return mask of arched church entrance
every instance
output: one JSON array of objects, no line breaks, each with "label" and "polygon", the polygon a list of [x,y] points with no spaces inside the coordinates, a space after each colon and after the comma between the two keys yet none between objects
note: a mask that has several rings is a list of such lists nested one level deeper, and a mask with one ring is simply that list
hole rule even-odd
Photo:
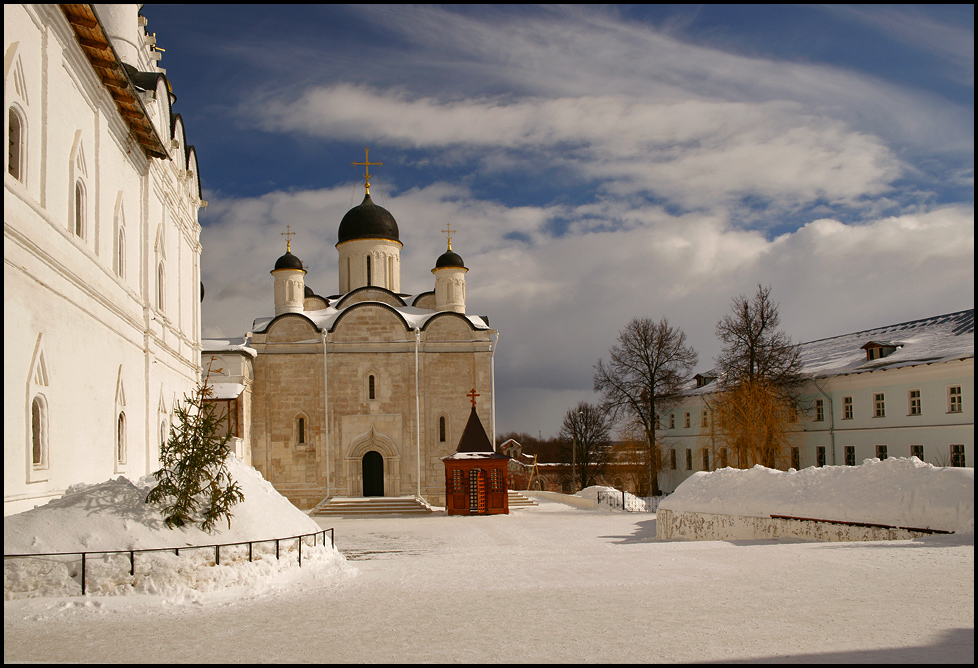
[{"label": "arched church entrance", "polygon": [[384,463],[383,456],[377,451],[371,450],[362,456],[362,466],[363,496],[384,496]]}]

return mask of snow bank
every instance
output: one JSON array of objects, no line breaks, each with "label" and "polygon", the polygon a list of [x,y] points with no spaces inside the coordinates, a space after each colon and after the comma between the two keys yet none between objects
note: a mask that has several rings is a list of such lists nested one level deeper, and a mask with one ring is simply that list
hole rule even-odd
[{"label": "snow bank", "polygon": [[[158,508],[143,501],[156,480],[149,476],[134,483],[122,476],[96,485],[74,485],[60,498],[31,510],[4,518],[4,553],[9,554],[170,548],[273,539],[318,532],[319,525],[280,494],[254,469],[232,456],[228,470],[241,487],[245,500],[232,508],[231,526],[219,522],[211,535],[194,526],[167,529]],[[293,541],[280,545],[282,559],[276,559],[274,542],[254,546],[254,562],[248,562],[248,545],[221,549],[221,565],[216,566],[214,549],[184,550],[178,556],[173,553],[150,553],[136,554],[136,576],[129,576],[129,555],[91,556],[85,572],[88,592],[107,594],[152,593],[180,594],[189,591],[208,591],[234,585],[253,584],[296,566],[298,544]],[[4,568],[4,599],[28,596],[60,596],[80,594],[80,556],[39,559],[7,559]],[[328,545],[313,547],[309,538],[302,548],[303,565],[340,571],[346,567],[344,558]]]},{"label": "snow bank", "polygon": [[867,459],[860,467],[833,466],[784,472],[759,466],[746,470],[727,468],[708,473],[699,472],[690,477],[659,505],[659,511],[761,517],[780,515],[827,520],[881,524],[903,527],[926,528],[965,533],[974,533],[974,468],[937,468],[912,456],[911,458]]}]

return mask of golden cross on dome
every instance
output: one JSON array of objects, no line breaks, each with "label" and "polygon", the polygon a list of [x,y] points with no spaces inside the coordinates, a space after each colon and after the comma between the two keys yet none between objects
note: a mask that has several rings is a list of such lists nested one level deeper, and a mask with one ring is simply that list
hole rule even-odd
[{"label": "golden cross on dome", "polygon": [[451,251],[451,242],[452,234],[458,230],[453,230],[449,224],[445,230],[441,231],[447,235],[448,245],[448,250]]},{"label": "golden cross on dome", "polygon": [[292,232],[290,227],[291,226],[287,225],[287,233],[279,233],[287,238],[287,252],[291,251],[290,245],[291,243],[291,237],[296,235],[296,233]]},{"label": "golden cross on dome", "polygon": [[369,196],[370,183],[369,182],[370,175],[369,174],[369,165],[383,166],[383,162],[369,162],[369,148],[365,146],[365,162],[352,162],[351,164],[355,166],[365,166],[365,172],[364,176],[366,180],[365,184],[366,192]]},{"label": "golden cross on dome", "polygon": [[467,396],[471,399],[473,408],[476,407],[476,399],[474,398],[481,396],[480,394],[476,393],[475,389],[473,388],[471,392],[466,394],[466,396]]}]

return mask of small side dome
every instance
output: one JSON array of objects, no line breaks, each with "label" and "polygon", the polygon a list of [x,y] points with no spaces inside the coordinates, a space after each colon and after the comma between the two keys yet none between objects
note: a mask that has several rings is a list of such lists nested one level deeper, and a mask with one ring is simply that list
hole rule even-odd
[{"label": "small side dome", "polygon": [[437,259],[435,267],[436,269],[450,267],[465,268],[462,258],[456,253],[450,250],[448,250]]},{"label": "small side dome", "polygon": [[304,289],[304,297],[306,298],[313,297],[316,295],[315,294],[311,287],[305,284]]},{"label": "small side dome", "polygon": [[301,260],[289,251],[288,251],[276,261],[274,270],[288,269],[295,270],[304,270]]},{"label": "small side dome", "polygon": [[368,193],[361,204],[347,212],[340,224],[338,232],[338,244],[347,241],[356,239],[375,238],[391,240],[399,243],[399,233],[396,221],[390,212],[372,202]]}]

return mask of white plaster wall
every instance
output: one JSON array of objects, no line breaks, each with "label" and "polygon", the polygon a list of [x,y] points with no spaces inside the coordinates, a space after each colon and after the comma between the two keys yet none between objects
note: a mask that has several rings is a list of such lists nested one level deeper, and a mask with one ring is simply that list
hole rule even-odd
[{"label": "white plaster wall", "polygon": [[[28,123],[26,179],[21,183],[4,169],[4,392],[4,513],[20,512],[58,495],[71,483],[101,481],[117,474],[140,477],[157,468],[162,421],[172,424],[174,403],[193,389],[199,374],[199,202],[196,177],[180,176],[182,166],[170,160],[150,159],[137,146],[127,145],[128,128],[82,51],[58,5],[5,5],[5,106],[23,106]],[[47,400],[48,466],[37,470],[31,463],[30,403],[38,392]],[[81,239],[73,233],[74,178],[83,178],[86,192],[86,233]],[[126,413],[127,453],[125,464],[115,462],[116,423],[120,409]],[[156,308],[156,262],[166,256],[166,305]],[[118,210],[124,211],[125,267],[120,277],[117,260]],[[47,385],[33,383],[32,368],[42,356],[47,370]],[[124,388],[125,406],[117,401],[120,377]],[[162,245],[156,242],[159,229],[164,230]]]},{"label": "white plaster wall", "polygon": [[366,257],[370,256],[372,269],[370,285],[382,287],[395,292],[400,292],[400,255],[401,244],[395,241],[380,239],[355,239],[338,244],[337,248],[339,255],[338,265],[339,279],[339,292],[343,294],[367,285]]}]

